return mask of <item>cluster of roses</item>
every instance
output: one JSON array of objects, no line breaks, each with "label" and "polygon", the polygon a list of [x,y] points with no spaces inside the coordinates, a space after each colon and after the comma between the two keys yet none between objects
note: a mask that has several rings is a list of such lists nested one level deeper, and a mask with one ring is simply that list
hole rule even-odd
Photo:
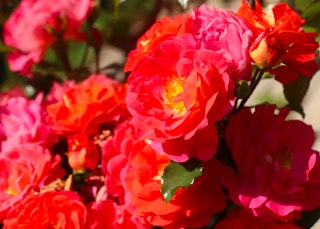
[{"label": "cluster of roses", "polygon": [[[50,92],[46,95],[40,93],[30,101],[19,88],[2,94],[0,100],[0,219],[5,228],[150,228],[157,226],[164,228],[198,228],[209,225],[215,215],[223,211],[228,213],[210,228],[300,228],[294,224],[303,211],[310,211],[320,206],[320,154],[311,148],[316,137],[311,127],[300,121],[286,120],[289,110],[285,108],[278,109],[273,105],[260,105],[253,108],[244,107],[245,102],[266,71],[284,84],[296,80],[299,74],[310,78],[317,69],[315,53],[319,46],[315,39],[316,34],[305,32],[301,27],[304,22],[297,13],[284,4],[276,5],[270,12],[264,12],[256,0],[254,10],[244,0],[237,13],[202,6],[189,13],[171,18],[165,17],[158,21],[138,40],[136,49],[130,52],[124,70],[130,74],[127,82],[121,83],[100,74],[94,74],[79,83],[69,80],[62,84],[54,83]],[[89,0],[75,1],[58,1],[59,4],[48,5],[45,0],[23,0],[4,26],[4,41],[16,49],[8,55],[8,62],[11,69],[32,78],[31,67],[42,60],[48,48],[58,40],[84,39],[79,30],[93,3]],[[162,194],[163,175],[170,162],[184,163],[194,159],[201,161],[202,175],[192,181],[190,187],[177,189],[168,202]],[[215,156],[222,141],[226,141],[229,151],[220,153],[231,154],[233,163],[222,163]],[[38,13],[42,9],[38,20],[27,26],[27,14]],[[236,93],[241,85],[247,85],[249,90],[245,95]],[[30,40],[38,41],[31,44]]]}]

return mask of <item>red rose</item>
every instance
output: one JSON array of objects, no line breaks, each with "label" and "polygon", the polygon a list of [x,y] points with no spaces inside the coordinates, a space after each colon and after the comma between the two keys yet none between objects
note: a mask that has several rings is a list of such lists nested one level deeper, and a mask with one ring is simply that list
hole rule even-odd
[{"label": "red rose", "polygon": [[146,146],[138,151],[129,162],[124,178],[126,195],[127,200],[130,201],[135,208],[136,215],[145,219],[153,225],[165,228],[199,228],[206,225],[214,214],[224,209],[226,205],[224,201],[225,197],[219,184],[217,178],[217,174],[215,170],[215,162],[212,160],[204,163],[203,173],[201,177],[197,178],[191,187],[184,189],[182,188],[177,191],[169,203],[164,200],[160,192],[161,188],[161,176],[165,168],[169,162],[169,158],[152,150],[147,144]]},{"label": "red rose", "polygon": [[4,219],[7,213],[13,205],[17,203],[39,189],[52,182],[58,178],[62,178],[64,174],[63,170],[59,166],[61,158],[56,156],[53,160],[51,153],[46,149],[36,144],[22,144],[9,151],[0,153],[0,222]]},{"label": "red rose", "polygon": [[153,227],[150,225],[143,224],[135,219],[132,215],[126,208],[126,206],[117,205],[116,203],[108,199],[106,200],[89,204],[87,207],[88,214],[85,229],[103,229],[107,228],[120,229],[149,229]]},{"label": "red rose", "polygon": [[293,11],[287,4],[278,4],[273,7],[271,11],[263,12],[260,4],[258,0],[255,1],[255,9],[253,9],[248,5],[247,1],[243,0],[238,12],[238,15],[246,20],[251,26],[251,28],[255,35],[255,40],[250,49],[250,55],[253,61],[260,66],[267,69],[270,73],[275,74],[275,79],[281,83],[286,84],[297,79],[298,74],[301,74],[307,77],[313,76],[318,67],[315,61],[315,51],[319,48],[319,44],[315,41],[316,33],[307,33],[300,27],[303,25],[304,21],[297,12]]},{"label": "red rose", "polygon": [[43,193],[32,195],[24,199],[12,208],[4,222],[4,229],[11,229],[22,228],[26,229],[45,228],[70,229],[79,229],[84,228],[87,213],[85,207],[76,193],[69,191],[49,191]]},{"label": "red rose", "polygon": [[[161,143],[172,140],[188,140],[197,135],[198,131],[207,127],[211,129],[214,122],[221,120],[231,107],[231,103],[234,98],[233,91],[233,83],[229,76],[225,71],[227,67],[222,59],[212,51],[205,49],[195,50],[195,39],[189,34],[178,37],[168,39],[152,52],[142,58],[130,75],[128,81],[129,85],[127,99],[127,105],[129,110],[133,117],[133,122],[138,131],[138,136],[142,139],[146,138]],[[207,160],[211,158],[216,151],[217,143],[217,135],[209,142],[210,146],[206,152],[196,152],[200,159]],[[176,147],[174,152],[165,152],[169,155],[175,155],[175,160],[184,161],[193,156]]]},{"label": "red rose", "polygon": [[113,138],[108,140],[103,150],[103,157],[102,161],[103,167],[106,172],[106,189],[120,199],[120,203],[128,208],[132,208],[132,213],[141,223],[144,220],[152,225],[161,226],[164,228],[197,228],[206,225],[214,214],[221,210],[225,207],[225,197],[217,180],[216,164],[212,160],[204,163],[203,174],[192,186],[186,189],[181,189],[177,192],[169,203],[164,200],[160,192],[161,188],[161,176],[170,159],[164,154],[158,153],[151,148],[150,141],[139,141],[136,136],[134,127],[128,121],[116,130]]},{"label": "red rose", "polygon": [[68,156],[68,160],[70,167],[76,170],[83,169],[92,169],[96,168],[97,164],[99,161],[100,157],[100,153],[96,145],[92,139],[87,135],[83,133],[79,133],[72,135],[68,135],[68,148],[69,148],[67,156]]}]

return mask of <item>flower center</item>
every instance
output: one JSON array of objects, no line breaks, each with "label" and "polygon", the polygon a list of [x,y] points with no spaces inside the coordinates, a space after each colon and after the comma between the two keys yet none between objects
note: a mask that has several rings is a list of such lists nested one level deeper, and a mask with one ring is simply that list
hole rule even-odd
[{"label": "flower center", "polygon": [[277,153],[276,158],[281,168],[291,169],[292,167],[292,156],[291,152],[288,148],[284,147],[282,147]]},{"label": "flower center", "polygon": [[186,111],[186,109],[184,103],[182,99],[183,88],[183,84],[185,80],[185,78],[181,77],[176,77],[169,81],[165,86],[165,93],[164,98],[165,102],[168,106],[168,107],[172,109],[176,112],[180,114],[184,114]]}]

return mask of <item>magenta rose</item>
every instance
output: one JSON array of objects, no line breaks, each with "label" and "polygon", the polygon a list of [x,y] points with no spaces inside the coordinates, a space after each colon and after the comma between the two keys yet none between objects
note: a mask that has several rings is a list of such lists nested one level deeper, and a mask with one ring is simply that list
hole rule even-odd
[{"label": "magenta rose", "polygon": [[262,217],[256,217],[251,214],[240,208],[239,209],[233,210],[229,212],[228,212],[227,216],[214,227],[216,229],[228,229],[232,228],[243,229],[303,229],[292,222],[288,223],[282,223],[278,221],[268,218],[266,219]]},{"label": "magenta rose", "polygon": [[7,98],[6,103],[0,106],[0,152],[4,152],[9,150],[21,144],[28,143],[37,143],[41,145],[46,147],[50,147],[56,140],[56,136],[52,132],[50,128],[44,121],[46,113],[42,105],[42,95],[38,95],[35,100],[29,100],[22,96]]},{"label": "magenta rose", "polygon": [[289,110],[281,109],[278,115],[275,114],[275,106],[271,105],[257,106],[253,112],[250,108],[245,108],[238,114],[230,118],[229,125],[226,130],[226,139],[236,164],[238,172],[236,176],[223,179],[232,200],[237,204],[242,206],[256,216],[270,216],[283,221],[287,221],[299,217],[302,211],[310,211],[320,206],[320,157],[318,152],[312,149],[315,137],[312,127],[307,125],[300,121],[294,120],[285,120]]},{"label": "magenta rose", "polygon": [[91,4],[91,0],[22,0],[21,2],[4,25],[3,39],[6,45],[11,46],[16,49],[14,51],[8,54],[7,58],[11,71],[17,71],[26,76],[31,77],[31,69],[34,64],[40,62],[48,49],[58,38],[52,34],[57,33],[67,40],[81,40],[83,35],[80,34],[80,27],[85,19]]},{"label": "magenta rose", "polygon": [[199,47],[211,50],[220,54],[228,66],[228,72],[232,77],[235,80],[243,79],[250,80],[251,76],[251,61],[249,53],[250,44],[253,34],[242,19],[232,12],[221,9],[219,10],[213,8],[209,8],[204,5],[194,10],[192,15],[193,23],[191,27],[191,32],[196,38]]}]

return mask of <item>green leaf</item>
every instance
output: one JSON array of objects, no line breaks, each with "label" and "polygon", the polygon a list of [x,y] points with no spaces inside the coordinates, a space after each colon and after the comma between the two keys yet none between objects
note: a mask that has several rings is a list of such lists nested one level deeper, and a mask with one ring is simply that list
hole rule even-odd
[{"label": "green leaf", "polygon": [[286,85],[284,85],[284,95],[288,102],[287,107],[288,107],[293,110],[298,112],[304,117],[305,115],[303,109],[301,105],[303,99],[305,95],[308,90],[311,78],[311,77],[308,78],[303,76],[299,76],[297,80],[293,82],[291,82]]},{"label": "green leaf", "polygon": [[302,18],[306,19],[306,21],[307,25],[312,26],[318,27],[319,29],[320,11],[320,0],[314,0],[316,1],[312,1],[302,12]]},{"label": "green leaf", "polygon": [[165,201],[168,203],[174,195],[177,190],[182,187],[187,188],[193,184],[196,178],[202,175],[202,164],[200,160],[196,159],[189,159],[188,161],[183,163],[171,162],[167,165],[161,178],[162,187],[161,188],[161,193]]},{"label": "green leaf", "polygon": [[70,62],[73,68],[82,67],[84,66],[80,66],[85,55],[87,55],[86,61],[87,62],[83,63],[85,66],[89,65],[92,61],[94,53],[93,54],[93,49],[92,47],[88,47],[88,50],[86,50],[86,45],[85,43],[77,42],[69,42],[68,45],[69,45],[68,49],[69,47],[68,53]]}]

